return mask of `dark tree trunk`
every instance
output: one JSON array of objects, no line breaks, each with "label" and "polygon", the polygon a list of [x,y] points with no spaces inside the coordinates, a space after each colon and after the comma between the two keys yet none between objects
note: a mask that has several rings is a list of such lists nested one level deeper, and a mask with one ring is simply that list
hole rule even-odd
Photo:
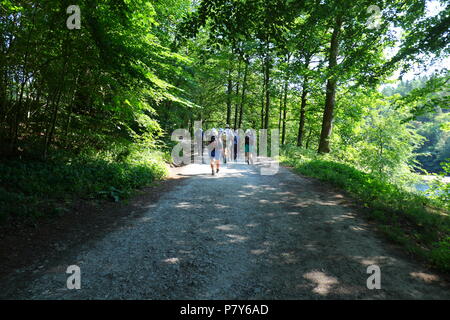
[{"label": "dark tree trunk", "polygon": [[286,132],[287,104],[287,98],[289,79],[289,66],[291,55],[287,53],[286,60],[287,68],[285,72],[284,86],[283,91],[283,110],[282,125],[282,129],[281,144],[284,145],[285,143]]},{"label": "dark tree trunk", "polygon": [[232,106],[232,92],[233,88],[232,81],[232,76],[231,78],[232,73],[231,58],[228,72],[227,89],[227,111],[226,122],[229,124],[231,120]]},{"label": "dark tree trunk", "polygon": [[302,147],[303,141],[303,137],[305,121],[305,118],[307,98],[308,90],[307,92],[306,85],[307,81],[305,77],[305,79],[303,85],[301,100],[300,117],[299,128],[297,140],[297,146]]},{"label": "dark tree trunk", "polygon": [[245,103],[246,92],[247,86],[247,79],[248,75],[249,61],[247,60],[245,60],[245,66],[243,83],[241,101],[239,113],[239,119],[237,128],[241,128],[242,122],[243,110]]},{"label": "dark tree trunk", "polygon": [[[305,75],[303,79],[302,91],[301,102],[300,112],[299,127],[297,139],[297,146],[301,147],[303,146],[304,134],[305,118],[307,101],[308,89],[308,83],[309,79],[307,75]],[[305,63],[306,69],[309,69],[309,65],[312,54],[305,57]]]},{"label": "dark tree trunk", "polygon": [[265,112],[264,127],[262,128],[268,129],[269,125],[270,111],[270,56],[268,47],[268,43],[267,45],[266,54],[264,63],[265,65],[265,78],[264,76],[265,84]]},{"label": "dark tree trunk", "polygon": [[[234,123],[234,129],[236,129],[238,120],[239,102],[237,99],[238,99],[240,91],[240,87],[241,69],[241,59],[239,59],[238,68],[238,72],[236,84],[236,102],[235,106]],[[228,121],[227,124],[230,124]]]},{"label": "dark tree trunk", "polygon": [[308,89],[308,80],[309,80],[307,76],[305,76],[303,81],[300,112],[300,117],[298,134],[297,141],[297,146],[302,147],[303,143],[304,134],[305,118],[307,101]]},{"label": "dark tree trunk", "polygon": [[282,112],[283,106],[283,93],[281,89],[280,99],[279,97],[280,102],[279,107],[279,111],[278,126],[278,130],[281,131]]},{"label": "dark tree trunk", "polygon": [[283,108],[282,130],[282,145],[286,144],[285,143],[286,131],[286,126],[287,108],[287,94],[288,84],[288,80],[285,81],[284,89]]},{"label": "dark tree trunk", "polygon": [[[327,79],[325,108],[324,109],[321,133],[319,143],[318,153],[329,153],[330,149],[329,140],[331,135],[332,129],[333,113],[334,113],[336,89],[337,79],[336,75],[333,74]],[[339,15],[336,19],[336,21],[331,40],[330,49],[329,60],[329,64],[328,69],[333,72],[333,68],[337,65],[337,59],[339,47],[339,39],[340,29],[342,25],[342,19]]]},{"label": "dark tree trunk", "polygon": [[265,68],[265,64],[262,57],[262,68],[263,82],[261,98],[261,128],[264,128],[264,118],[265,100],[265,94],[266,88],[265,73],[266,75]]}]

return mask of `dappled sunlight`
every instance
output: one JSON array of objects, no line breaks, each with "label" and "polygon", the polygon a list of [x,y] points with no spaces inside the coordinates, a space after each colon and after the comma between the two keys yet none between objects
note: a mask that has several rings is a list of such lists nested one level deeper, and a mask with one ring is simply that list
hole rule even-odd
[{"label": "dappled sunlight", "polygon": [[281,192],[281,191],[279,192],[275,192],[274,194],[278,196],[294,196],[296,195],[292,192],[286,191]]},{"label": "dappled sunlight", "polygon": [[293,251],[289,251],[291,252],[285,252],[281,253],[281,257],[282,257],[284,263],[289,264],[297,263],[298,261],[298,260],[295,256],[295,252]]},{"label": "dappled sunlight", "polygon": [[245,236],[233,234],[226,234],[227,238],[228,237],[232,239],[228,241],[231,243],[242,242],[248,240],[249,238]]},{"label": "dappled sunlight", "polygon": [[323,272],[319,271],[312,271],[304,274],[304,278],[312,282],[315,286],[314,290],[312,291],[320,295],[328,295],[334,286],[335,286],[339,284],[338,280],[334,277],[328,276]]},{"label": "dappled sunlight", "polygon": [[234,230],[238,228],[236,225],[222,225],[214,227],[219,230],[226,231],[230,231]]},{"label": "dappled sunlight", "polygon": [[267,253],[267,250],[265,249],[253,249],[255,250],[250,250],[251,253],[255,255],[261,255]]},{"label": "dappled sunlight", "polygon": [[230,206],[219,204],[214,204],[214,206],[215,208],[220,210],[221,209],[225,209],[230,208]]},{"label": "dappled sunlight", "polygon": [[313,202],[317,205],[326,206],[338,206],[339,204],[334,201],[330,200],[327,201],[319,199],[317,199]]},{"label": "dappled sunlight", "polygon": [[274,191],[278,189],[276,188],[275,188],[272,186],[262,186],[264,185],[260,186],[264,189],[262,190],[269,191]]},{"label": "dappled sunlight", "polygon": [[180,260],[179,258],[172,257],[174,258],[169,258],[162,261],[168,264],[177,264],[181,261]]},{"label": "dappled sunlight", "polygon": [[357,261],[359,263],[365,266],[374,265],[385,265],[394,264],[397,260],[391,257],[383,256],[364,257],[360,256],[354,256],[353,259]]},{"label": "dappled sunlight", "polygon": [[303,200],[300,202],[298,202],[291,205],[290,206],[294,208],[305,208],[309,207],[313,205],[315,205],[315,201],[311,200]]},{"label": "dappled sunlight", "polygon": [[318,251],[319,249],[319,247],[317,243],[313,242],[314,243],[309,243],[304,245],[304,248],[309,251]]},{"label": "dappled sunlight", "polygon": [[259,224],[255,223],[249,223],[251,224],[247,224],[246,227],[251,227],[251,228],[259,226]]},{"label": "dappled sunlight", "polygon": [[174,206],[175,208],[184,209],[188,209],[201,208],[202,206],[200,205],[188,202],[180,202]]},{"label": "dappled sunlight", "polygon": [[411,272],[410,275],[412,278],[417,279],[418,279],[427,283],[437,282],[440,281],[440,277],[436,275],[428,273],[422,272]]},{"label": "dappled sunlight", "polygon": [[355,220],[356,218],[354,214],[350,213],[342,213],[344,214],[337,215],[331,218],[332,219],[325,222],[330,224],[342,222],[349,219]]},{"label": "dappled sunlight", "polygon": [[[366,284],[367,275],[366,270],[369,265],[379,265],[383,272],[399,262],[387,255],[377,254],[368,255],[367,251],[376,250],[370,246],[365,248],[367,235],[370,230],[369,226],[349,209],[333,202],[340,197],[325,197],[308,191],[299,193],[297,188],[291,190],[289,184],[282,188],[276,181],[273,185],[266,183],[258,185],[256,181],[234,176],[229,176],[227,171],[225,180],[219,183],[200,177],[191,178],[194,195],[181,201],[171,201],[171,207],[180,214],[175,218],[181,221],[180,228],[166,237],[171,246],[159,259],[165,266],[164,270],[173,270],[181,274],[201,274],[206,266],[211,266],[213,271],[245,273],[253,266],[258,266],[258,270],[275,290],[292,290],[293,296],[298,293],[317,299],[326,298],[379,297],[381,293],[367,291]],[[440,279],[430,273],[409,271],[403,275],[416,283],[438,283]],[[197,196],[197,190],[205,184],[207,191]],[[231,185],[232,192],[227,192],[222,186]],[[144,220],[153,223],[154,216],[150,215]],[[179,235],[183,241],[174,241]],[[236,170],[235,175],[241,174]]]},{"label": "dappled sunlight", "polygon": [[221,164],[220,168],[220,172],[216,175],[211,175],[211,169],[209,164],[201,164],[195,163],[187,166],[183,168],[181,172],[176,175],[180,176],[195,177],[195,176],[202,177],[218,179],[227,178],[241,178],[253,174],[258,172],[252,172],[246,165],[239,163],[235,163]]},{"label": "dappled sunlight", "polygon": [[246,184],[247,185],[242,185],[241,188],[252,189],[257,189],[260,187],[256,185]]},{"label": "dappled sunlight", "polygon": [[[448,193],[450,166],[449,103],[448,1],[273,1],[237,0],[78,1],[78,5],[62,1],[1,0],[0,93],[0,289],[0,299],[37,300],[185,300],[184,306],[165,309],[181,318],[207,318],[227,313],[200,301],[244,301],[231,314],[275,314],[277,310],[245,301],[295,299],[450,299],[448,275],[450,259]],[[296,306],[295,317],[307,316],[302,308]],[[326,308],[318,307],[313,316]]]},{"label": "dappled sunlight", "polygon": [[349,226],[349,230],[350,229],[353,231],[358,231],[356,232],[365,231],[363,232],[367,231],[367,229],[360,226]]}]

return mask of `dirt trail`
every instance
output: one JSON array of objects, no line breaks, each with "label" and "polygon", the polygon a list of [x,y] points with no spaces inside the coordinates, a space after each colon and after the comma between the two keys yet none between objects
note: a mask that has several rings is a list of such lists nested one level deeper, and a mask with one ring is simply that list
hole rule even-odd
[{"label": "dirt trail", "polygon": [[[61,256],[57,261],[32,270],[28,269],[19,270],[2,284],[1,298],[48,299],[406,299],[450,299],[450,290],[444,280],[404,255],[376,233],[348,204],[343,195],[322,186],[318,182],[300,177],[283,168],[274,176],[260,176],[259,167],[240,164],[223,167],[218,176],[211,176],[208,166],[195,164],[180,168],[177,175],[185,177],[175,189],[162,195],[157,203],[150,205],[146,213],[129,221],[97,241],[83,245],[75,252]],[[78,265],[81,269],[81,290],[66,290],[67,265]],[[381,290],[370,290],[366,288],[367,266],[377,264],[381,269]],[[25,287],[16,286],[26,274],[32,279]]]}]

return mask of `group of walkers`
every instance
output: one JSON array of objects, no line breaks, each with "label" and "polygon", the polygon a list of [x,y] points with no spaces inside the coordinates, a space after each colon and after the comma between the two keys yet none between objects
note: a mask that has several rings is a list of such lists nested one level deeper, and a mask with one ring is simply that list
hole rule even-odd
[{"label": "group of walkers", "polygon": [[[237,161],[239,156],[240,137],[239,130],[232,130],[227,123],[225,129],[221,128],[218,129],[214,128],[210,130],[209,136],[209,140],[206,140],[212,175],[219,173],[221,160],[225,163],[232,161]],[[245,162],[250,165],[254,163],[253,155],[255,146],[254,145],[255,139],[253,131],[248,129],[244,134],[244,142]],[[202,157],[203,155],[203,142],[199,147],[199,152]],[[204,140],[204,135],[202,131],[202,140]]]}]

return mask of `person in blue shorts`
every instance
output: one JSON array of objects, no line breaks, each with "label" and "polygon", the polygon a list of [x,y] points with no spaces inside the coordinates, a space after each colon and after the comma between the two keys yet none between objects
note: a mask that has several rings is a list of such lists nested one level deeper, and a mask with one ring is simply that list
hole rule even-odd
[{"label": "person in blue shorts", "polygon": [[212,176],[219,172],[220,165],[220,161],[222,150],[222,144],[221,139],[218,138],[218,134],[213,132],[212,136],[211,136],[209,148],[210,158],[210,163],[212,172]]},{"label": "person in blue shorts", "polygon": [[253,133],[251,130],[247,129],[245,133],[245,145],[244,143],[245,159],[248,165],[255,163],[254,162],[253,158],[254,148],[254,140]]}]

